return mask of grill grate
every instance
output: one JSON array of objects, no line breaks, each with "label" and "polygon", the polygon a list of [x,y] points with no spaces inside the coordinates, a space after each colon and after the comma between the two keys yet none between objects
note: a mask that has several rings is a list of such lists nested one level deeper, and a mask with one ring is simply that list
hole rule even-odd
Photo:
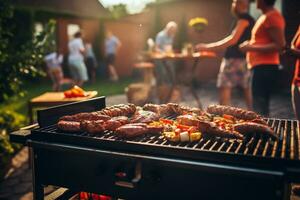
[{"label": "grill grate", "polygon": [[202,138],[199,142],[185,143],[173,143],[166,140],[160,135],[148,135],[144,137],[137,138],[130,140],[124,140],[117,137],[113,132],[107,131],[98,135],[92,135],[85,132],[67,133],[59,131],[55,125],[38,129],[34,132],[38,135],[42,133],[47,135],[51,134],[58,138],[61,136],[66,136],[72,138],[90,139],[88,141],[114,142],[119,142],[129,144],[144,145],[148,145],[162,147],[168,147],[186,150],[201,151],[220,152],[230,154],[246,155],[272,158],[276,158],[294,160],[300,160],[300,139],[299,122],[294,120],[267,119],[268,124],[271,126],[279,137],[279,140],[277,141],[257,135],[249,136],[243,141],[239,141],[230,139],[214,138]]}]

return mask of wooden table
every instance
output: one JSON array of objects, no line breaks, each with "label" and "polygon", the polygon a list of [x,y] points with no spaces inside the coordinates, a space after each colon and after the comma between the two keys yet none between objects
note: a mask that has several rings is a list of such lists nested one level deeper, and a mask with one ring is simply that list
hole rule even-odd
[{"label": "wooden table", "polygon": [[33,122],[33,109],[39,107],[47,107],[56,106],[68,103],[76,102],[89,99],[94,97],[97,96],[98,92],[96,91],[88,91],[86,92],[87,96],[83,97],[67,98],[65,97],[63,92],[47,92],[30,100],[28,104],[28,112],[30,123],[31,125]]},{"label": "wooden table", "polygon": [[[193,83],[196,79],[195,75],[195,71],[200,59],[205,58],[213,58],[217,56],[214,52],[204,51],[203,52],[199,52],[187,55],[179,53],[167,54],[159,54],[155,53],[149,56],[153,60],[161,60],[170,76],[172,74],[169,67],[166,63],[166,61],[170,60],[171,61],[177,61],[181,60],[186,61],[192,60],[193,64],[191,72],[192,77],[190,81],[188,83],[190,90],[198,105],[198,107],[202,109],[202,104],[199,97],[198,96]],[[177,82],[176,77],[170,77],[171,81],[173,79],[171,83],[171,89],[169,93],[163,103],[169,102],[176,87],[178,83]]]}]

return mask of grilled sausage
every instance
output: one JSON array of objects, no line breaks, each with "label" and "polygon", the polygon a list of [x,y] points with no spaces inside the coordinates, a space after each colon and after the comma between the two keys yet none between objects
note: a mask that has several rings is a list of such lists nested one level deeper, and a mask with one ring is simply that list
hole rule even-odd
[{"label": "grilled sausage", "polygon": [[262,117],[252,111],[248,111],[240,108],[233,107],[220,105],[210,105],[209,107],[208,105],[207,112],[209,113],[219,115],[221,116],[225,114],[234,116],[235,117],[239,119],[250,120],[256,119]]},{"label": "grilled sausage", "polygon": [[237,131],[242,134],[245,135],[253,133],[263,134],[267,135],[276,139],[278,139],[278,137],[270,127],[265,125],[252,122],[244,122],[242,123],[236,124],[233,126],[235,131]]},{"label": "grilled sausage", "polygon": [[68,121],[60,120],[57,124],[58,128],[61,130],[69,132],[77,132],[81,131],[80,122],[72,121]]},{"label": "grilled sausage", "polygon": [[93,112],[89,113],[80,113],[73,115],[67,115],[60,118],[59,120],[66,121],[74,121],[79,122],[85,120],[106,120],[104,121],[111,119],[109,118],[112,118],[107,115],[100,114],[96,112]]},{"label": "grilled sausage", "polygon": [[243,135],[236,131],[231,131],[223,129],[219,128],[221,127],[216,126],[216,124],[212,122],[203,121],[199,121],[199,128],[200,132],[201,132],[205,134],[212,136],[216,136],[226,138],[238,139],[242,139],[244,138]]},{"label": "grilled sausage", "polygon": [[105,129],[105,121],[101,120],[93,121],[88,121],[86,120],[81,122],[81,127],[86,131],[89,133],[94,134],[98,133],[102,133]]},{"label": "grilled sausage", "polygon": [[135,124],[126,124],[116,129],[116,132],[117,136],[124,138],[131,138],[139,136],[145,135],[148,131],[147,127]]},{"label": "grilled sausage", "polygon": [[133,104],[126,104],[128,105],[122,104],[118,104],[120,105],[111,106],[104,109],[98,112],[98,113],[107,115],[111,117],[122,116],[120,115],[126,116],[130,116],[134,114],[136,110],[136,106]]}]

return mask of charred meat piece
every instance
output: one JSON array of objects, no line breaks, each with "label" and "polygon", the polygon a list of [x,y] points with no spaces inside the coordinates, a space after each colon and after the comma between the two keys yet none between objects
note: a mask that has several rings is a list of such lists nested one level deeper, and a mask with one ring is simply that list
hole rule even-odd
[{"label": "charred meat piece", "polygon": [[121,126],[126,124],[130,122],[129,121],[128,117],[124,116],[117,116],[119,117],[114,117],[109,120],[105,122],[105,127],[107,130],[114,131]]},{"label": "charred meat piece", "polygon": [[176,118],[178,119],[176,119],[179,124],[190,126],[194,126],[198,127],[199,123],[199,119],[198,121],[197,116],[190,114],[184,114],[186,115],[181,115]]},{"label": "charred meat piece", "polygon": [[158,114],[151,111],[147,111],[141,110],[139,111],[135,114],[131,120],[131,123],[150,123],[154,121],[158,121],[159,120],[159,116]]},{"label": "charred meat piece", "polygon": [[204,121],[200,121],[199,124],[199,128],[200,132],[201,132],[208,135],[209,136],[215,136],[225,138],[239,139],[243,139],[244,138],[243,135],[236,131],[231,131],[224,129],[222,129],[215,124],[216,123]]},{"label": "charred meat piece", "polygon": [[124,138],[132,138],[144,135],[148,132],[147,125],[145,124],[126,124],[116,129],[116,132],[117,136]]},{"label": "charred meat piece", "polygon": [[269,126],[252,122],[244,122],[242,123],[236,124],[233,126],[235,131],[236,131],[244,135],[255,133],[268,135],[269,136],[273,138],[278,139],[278,137],[274,132]]},{"label": "charred meat piece", "polygon": [[202,115],[203,111],[201,109],[197,108],[193,108],[186,106],[181,105],[174,103],[169,103],[166,105],[170,108],[169,109],[173,110],[174,113],[178,115],[188,114],[193,113],[193,114]]},{"label": "charred meat piece", "polygon": [[233,107],[220,105],[211,105],[207,107],[207,112],[213,114],[223,116],[224,114],[231,115],[239,119],[247,120],[251,120],[259,118],[261,118],[262,117],[252,111],[248,111],[240,108]]},{"label": "charred meat piece", "polygon": [[92,112],[90,113],[80,113],[73,115],[67,115],[60,118],[59,120],[68,121],[74,121],[79,122],[83,120],[109,120],[111,117],[107,115],[100,114],[97,112]]},{"label": "charred meat piece", "polygon": [[87,132],[92,134],[101,133],[105,130],[105,121],[101,120],[93,121],[88,121],[86,120],[81,122],[81,126],[83,130],[87,131]]},{"label": "charred meat piece", "polygon": [[81,131],[80,122],[72,121],[66,121],[60,120],[57,125],[59,129],[64,131],[71,132],[77,132]]},{"label": "charred meat piece", "polygon": [[135,105],[131,104],[126,104],[128,105],[122,104],[118,104],[120,105],[111,106],[104,109],[98,112],[98,113],[107,115],[111,117],[121,116],[130,116],[134,114],[136,110],[136,109]]},{"label": "charred meat piece", "polygon": [[121,126],[123,125],[118,121],[114,120],[109,120],[107,121],[106,121],[104,126],[106,130],[113,131],[114,131]]},{"label": "charred meat piece", "polygon": [[162,117],[168,116],[174,114],[174,112],[172,108],[166,104],[156,105],[158,104],[146,104],[143,106],[143,110],[147,111],[151,111],[158,114],[161,118]]},{"label": "charred meat piece", "polygon": [[252,120],[251,121],[251,122],[260,124],[268,126],[267,120],[266,122],[265,120],[261,118],[257,118]]}]

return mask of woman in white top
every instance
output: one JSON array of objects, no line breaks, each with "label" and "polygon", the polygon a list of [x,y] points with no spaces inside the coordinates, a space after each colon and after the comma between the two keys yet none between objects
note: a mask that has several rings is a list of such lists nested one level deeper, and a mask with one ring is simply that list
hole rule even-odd
[{"label": "woman in white top", "polygon": [[68,58],[70,73],[76,85],[81,86],[82,86],[84,82],[88,80],[88,76],[86,67],[84,61],[84,54],[85,50],[82,39],[81,38],[81,32],[78,32],[74,34],[74,39],[71,40],[68,45],[69,51],[69,56]]}]

